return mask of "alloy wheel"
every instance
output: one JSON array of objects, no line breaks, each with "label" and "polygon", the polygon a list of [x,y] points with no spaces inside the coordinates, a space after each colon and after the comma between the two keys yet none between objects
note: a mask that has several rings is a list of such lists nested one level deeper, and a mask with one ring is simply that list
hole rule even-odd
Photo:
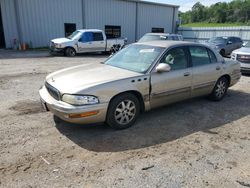
[{"label": "alloy wheel", "polygon": [[136,106],[134,102],[130,100],[125,100],[118,104],[115,110],[115,119],[117,123],[121,125],[125,125],[129,123],[135,118],[136,112]]}]

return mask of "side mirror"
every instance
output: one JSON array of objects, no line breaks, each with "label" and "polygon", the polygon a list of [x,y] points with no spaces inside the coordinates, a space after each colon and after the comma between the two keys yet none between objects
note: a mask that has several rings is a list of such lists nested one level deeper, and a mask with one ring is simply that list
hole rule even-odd
[{"label": "side mirror", "polygon": [[158,73],[167,72],[169,72],[171,69],[170,65],[165,63],[161,63],[157,65],[156,70]]},{"label": "side mirror", "polygon": [[233,43],[231,42],[233,41],[228,41],[227,43],[228,45]]}]

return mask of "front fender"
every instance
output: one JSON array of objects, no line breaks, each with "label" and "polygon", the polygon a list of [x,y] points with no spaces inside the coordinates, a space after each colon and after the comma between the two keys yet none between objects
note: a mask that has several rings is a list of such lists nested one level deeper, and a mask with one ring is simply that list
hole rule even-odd
[{"label": "front fender", "polygon": [[144,75],[146,76],[141,76],[119,80],[101,84],[85,89],[81,91],[77,92],[77,94],[84,95],[93,95],[98,97],[100,101],[100,103],[109,103],[112,98],[117,95],[128,91],[135,91],[141,94],[142,97],[144,101],[144,103],[147,102],[149,94],[150,88],[150,76],[148,75]]}]

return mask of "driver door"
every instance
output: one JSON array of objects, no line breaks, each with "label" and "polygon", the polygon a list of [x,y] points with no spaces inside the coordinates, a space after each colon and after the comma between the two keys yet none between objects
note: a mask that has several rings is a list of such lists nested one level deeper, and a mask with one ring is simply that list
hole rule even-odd
[{"label": "driver door", "polygon": [[151,87],[150,102],[151,108],[159,107],[160,106],[189,98],[191,97],[192,74],[192,70],[190,66],[189,66],[187,50],[181,47],[177,47],[169,50],[162,58],[159,63],[166,63],[170,65],[171,69],[169,72],[158,73],[155,69],[151,74]]},{"label": "driver door", "polygon": [[94,51],[93,44],[92,45],[93,41],[93,32],[84,32],[78,42],[78,51],[81,52],[92,52]]}]

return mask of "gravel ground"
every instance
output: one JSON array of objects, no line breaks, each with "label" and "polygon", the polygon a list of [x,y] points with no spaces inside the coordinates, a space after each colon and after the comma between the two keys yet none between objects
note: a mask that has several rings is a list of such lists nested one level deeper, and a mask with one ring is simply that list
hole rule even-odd
[{"label": "gravel ground", "polygon": [[129,129],[121,131],[115,131],[104,125],[75,125],[59,121],[53,117],[52,113],[43,112],[40,107],[38,91],[47,74],[59,69],[75,65],[102,62],[106,56],[96,54],[79,56],[75,58],[58,57],[51,57],[45,52],[37,52],[17,53],[6,51],[0,51],[0,139],[0,187],[148,187],[169,187],[173,188],[186,187],[233,187],[250,187],[250,77],[244,75],[237,85],[231,88],[223,101],[218,103],[209,101],[203,97],[186,101],[155,110],[142,114],[135,126]]}]

